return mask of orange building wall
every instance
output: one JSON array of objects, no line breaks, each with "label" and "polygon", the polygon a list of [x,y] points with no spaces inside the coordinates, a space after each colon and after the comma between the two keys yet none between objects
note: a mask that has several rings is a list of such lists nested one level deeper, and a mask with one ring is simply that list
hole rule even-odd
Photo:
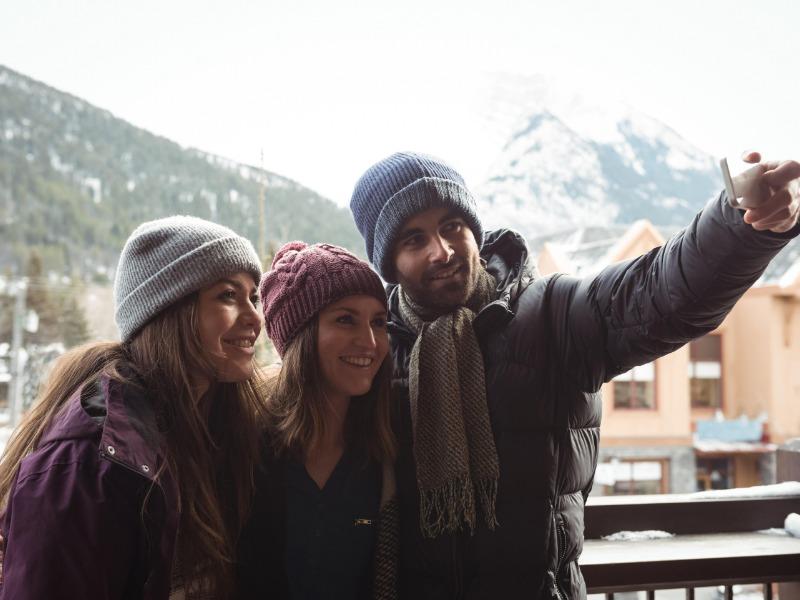
[{"label": "orange building wall", "polygon": [[775,346],[772,342],[776,334],[772,302],[770,295],[750,291],[736,305],[726,320],[727,332],[723,339],[723,410],[726,418],[735,418],[742,415],[753,418],[761,413],[769,410],[770,398],[773,394],[772,367],[775,360]]},{"label": "orange building wall", "polygon": [[[782,443],[787,439],[800,436],[800,282],[788,288],[770,287],[754,288],[745,293],[721,326],[714,333],[722,335],[723,414],[728,420],[744,415],[752,419],[763,413],[768,414],[767,429],[773,442]],[[601,440],[602,445],[691,444],[693,421],[713,418],[715,410],[692,410],[689,395],[688,368],[689,352],[686,346],[656,361],[656,410],[613,409],[613,385],[603,385],[603,422]],[[616,255],[608,257],[609,261],[622,260],[642,254],[663,242],[648,223],[633,224],[616,249]],[[560,270],[558,256],[546,250],[542,254],[539,269],[545,274]]]},{"label": "orange building wall", "polygon": [[728,333],[723,342],[724,366],[724,410],[726,418],[736,418],[743,414],[753,419],[762,413],[768,414],[767,427],[772,441],[781,443],[790,438],[800,436],[800,301],[785,290],[773,287],[749,290],[741,299],[726,321]]},{"label": "orange building wall", "polygon": [[770,405],[770,430],[775,441],[781,443],[790,438],[800,436],[800,299],[794,298],[777,298],[773,300],[778,306],[774,311],[778,324],[774,326],[780,330],[780,335],[776,335],[773,342],[776,347],[772,374],[775,392]]},{"label": "orange building wall", "polygon": [[603,385],[603,416],[601,441],[605,444],[625,441],[629,443],[656,443],[664,445],[675,444],[684,445],[691,442],[691,416],[687,376],[689,349],[684,347],[656,361],[656,410],[638,409],[614,409],[613,383]]}]

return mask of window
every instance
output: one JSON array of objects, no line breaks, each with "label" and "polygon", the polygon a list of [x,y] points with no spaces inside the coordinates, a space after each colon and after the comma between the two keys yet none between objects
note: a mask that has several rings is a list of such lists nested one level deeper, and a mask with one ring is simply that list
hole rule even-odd
[{"label": "window", "polygon": [[655,409],[655,363],[648,363],[637,367],[614,378],[613,383],[614,407],[626,409]]},{"label": "window", "polygon": [[730,458],[700,458],[698,457],[696,461],[696,471],[697,487],[698,491],[726,489],[734,487],[733,482],[733,470]]},{"label": "window", "polygon": [[660,459],[634,460],[612,458],[609,462],[598,464],[594,479],[595,487],[599,495],[618,495],[657,494],[668,493],[668,488],[666,480],[667,470],[667,461]]},{"label": "window", "polygon": [[692,408],[722,408],[722,373],[721,350],[721,335],[707,335],[690,343],[690,360],[688,370],[691,404]]}]

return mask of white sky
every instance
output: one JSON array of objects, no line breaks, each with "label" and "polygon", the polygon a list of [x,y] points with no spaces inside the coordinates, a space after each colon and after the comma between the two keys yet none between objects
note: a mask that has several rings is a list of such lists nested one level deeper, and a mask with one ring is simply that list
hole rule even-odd
[{"label": "white sky", "polygon": [[487,72],[554,75],[591,95],[616,97],[665,122],[701,148],[718,156],[754,147],[776,158],[800,158],[800,71],[800,2],[775,0],[763,3],[737,1],[622,1],[404,0],[400,1],[208,0],[0,0],[0,63],[83,98],[135,124],[182,143],[255,165],[263,147],[265,167],[301,182],[344,204],[357,177],[374,161],[403,148],[441,155],[461,169],[470,185],[480,183],[495,149],[483,141],[486,128],[477,109]]}]

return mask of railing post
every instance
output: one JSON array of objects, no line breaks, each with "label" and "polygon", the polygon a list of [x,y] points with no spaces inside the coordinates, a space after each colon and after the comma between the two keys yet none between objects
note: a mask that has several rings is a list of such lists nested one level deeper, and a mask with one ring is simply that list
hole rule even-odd
[{"label": "railing post", "polygon": [[[800,481],[800,438],[796,438],[787,441],[779,447],[776,453],[776,480],[778,483],[786,481]],[[778,594],[781,599],[800,598],[800,582],[796,583],[780,583],[778,587]]]}]

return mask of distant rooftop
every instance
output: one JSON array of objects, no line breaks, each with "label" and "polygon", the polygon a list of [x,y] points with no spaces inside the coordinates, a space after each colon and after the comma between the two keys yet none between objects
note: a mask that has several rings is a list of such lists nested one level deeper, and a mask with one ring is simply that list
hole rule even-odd
[{"label": "distant rooftop", "polygon": [[[535,255],[542,253],[546,243],[559,262],[569,266],[570,274],[581,276],[598,271],[610,262],[609,252],[635,224],[593,226],[567,230],[528,239],[531,252]],[[800,238],[795,238],[772,260],[761,278],[757,281],[756,286],[777,285],[790,285],[800,274]],[[654,228],[667,240],[681,229],[680,228],[659,226]]]},{"label": "distant rooftop", "polygon": [[787,245],[771,262],[756,285],[764,286],[767,285],[788,285],[792,283],[797,276],[800,269],[800,243],[797,238],[793,238]]},{"label": "distant rooftop", "polygon": [[610,225],[608,226],[594,226],[568,230],[534,238],[529,240],[531,251],[535,254],[540,254],[547,243],[553,253],[558,255],[558,259],[566,259],[567,264],[571,265],[571,274],[578,275],[585,275],[601,268],[607,264],[606,258],[610,250],[632,225]]}]

